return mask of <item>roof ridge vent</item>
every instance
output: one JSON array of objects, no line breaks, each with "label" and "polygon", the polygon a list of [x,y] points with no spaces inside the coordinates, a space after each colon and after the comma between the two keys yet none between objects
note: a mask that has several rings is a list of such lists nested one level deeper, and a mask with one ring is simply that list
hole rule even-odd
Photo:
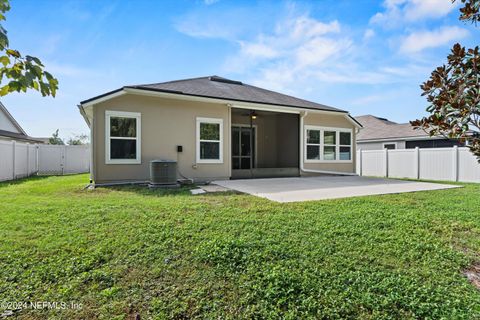
[{"label": "roof ridge vent", "polygon": [[232,80],[217,76],[210,76],[209,79],[211,81],[226,83],[239,85],[243,85],[244,84],[240,81]]}]

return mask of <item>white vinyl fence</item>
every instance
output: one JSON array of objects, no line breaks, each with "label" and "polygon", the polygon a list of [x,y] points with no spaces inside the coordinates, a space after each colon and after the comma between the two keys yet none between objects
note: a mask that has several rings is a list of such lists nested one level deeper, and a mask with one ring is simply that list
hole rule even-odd
[{"label": "white vinyl fence", "polygon": [[38,145],[38,161],[39,165],[38,172],[39,175],[58,175],[89,172],[90,167],[90,153],[89,146],[85,145],[78,146],[46,145]]},{"label": "white vinyl fence", "polygon": [[89,146],[84,145],[80,146],[69,146],[49,145],[22,143],[14,141],[0,141],[0,181],[12,180],[29,176],[34,174],[45,175],[58,175],[89,172],[90,168],[90,153]]},{"label": "white vinyl fence", "polygon": [[471,154],[468,148],[455,146],[451,148],[424,148],[388,150],[361,150],[357,151],[357,174],[364,176],[375,176],[395,178],[402,178],[451,181],[470,182],[480,182],[480,165],[477,161],[476,157]]}]

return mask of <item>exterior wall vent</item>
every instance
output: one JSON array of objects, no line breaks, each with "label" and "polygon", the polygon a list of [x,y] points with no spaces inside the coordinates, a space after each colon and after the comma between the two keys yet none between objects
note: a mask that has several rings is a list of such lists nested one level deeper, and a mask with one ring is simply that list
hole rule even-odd
[{"label": "exterior wall vent", "polygon": [[151,160],[150,163],[150,183],[153,185],[175,185],[177,182],[177,162],[169,160]]}]

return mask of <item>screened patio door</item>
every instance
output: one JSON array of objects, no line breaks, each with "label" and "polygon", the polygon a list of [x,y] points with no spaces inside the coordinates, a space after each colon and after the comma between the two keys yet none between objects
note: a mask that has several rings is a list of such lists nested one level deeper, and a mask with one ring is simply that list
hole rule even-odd
[{"label": "screened patio door", "polygon": [[248,126],[232,126],[232,170],[249,169],[252,162],[252,168],[255,168],[255,142],[256,138],[255,127],[251,128]]}]

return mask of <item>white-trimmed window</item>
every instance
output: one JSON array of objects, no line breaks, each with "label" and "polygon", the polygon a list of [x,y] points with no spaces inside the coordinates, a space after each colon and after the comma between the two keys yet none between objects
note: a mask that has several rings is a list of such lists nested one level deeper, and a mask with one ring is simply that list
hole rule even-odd
[{"label": "white-trimmed window", "polygon": [[333,130],[323,130],[323,160],[328,161],[332,161],[337,160],[337,147],[336,149],[337,141],[337,132]]},{"label": "white-trimmed window", "polygon": [[306,162],[352,162],[352,129],[334,128],[311,126],[305,126],[305,152],[304,157]]},{"label": "white-trimmed window", "polygon": [[106,130],[105,135],[106,141],[105,146],[106,164],[141,164],[141,114],[139,113],[118,111],[105,111],[105,117],[106,121],[105,128]]},{"label": "white-trimmed window", "polygon": [[339,153],[338,151],[340,161],[351,161],[352,159],[352,135],[351,131],[340,131],[338,132],[339,138]]},{"label": "white-trimmed window", "polygon": [[197,163],[223,163],[223,119],[211,118],[197,118],[196,127],[196,159]]},{"label": "white-trimmed window", "polygon": [[321,130],[313,128],[311,128],[306,130],[306,158],[310,160],[320,160],[320,156],[321,144],[320,142]]}]

